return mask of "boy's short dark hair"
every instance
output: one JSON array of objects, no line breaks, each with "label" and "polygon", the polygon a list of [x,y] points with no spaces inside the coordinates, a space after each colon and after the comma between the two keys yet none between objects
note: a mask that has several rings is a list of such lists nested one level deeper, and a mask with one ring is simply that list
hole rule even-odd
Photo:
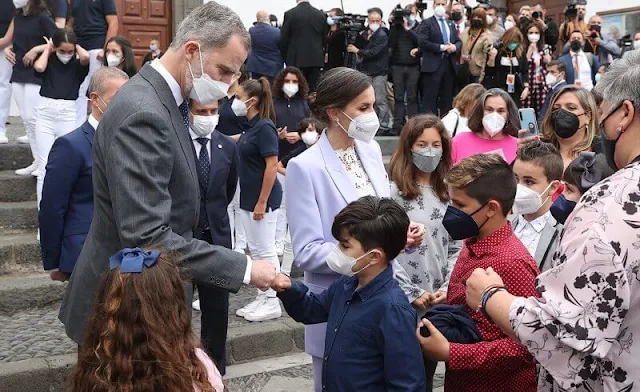
[{"label": "boy's short dark hair", "polygon": [[319,134],[322,133],[322,132],[325,127],[324,123],[314,117],[308,117],[301,120],[297,123],[297,131],[298,133],[302,133],[306,131],[309,125],[313,124],[315,126],[316,130]]},{"label": "boy's short dark hair", "polygon": [[557,67],[559,72],[566,72],[566,66],[564,62],[557,60],[553,60],[547,64],[547,68],[553,66]]},{"label": "boy's short dark hair", "polygon": [[373,196],[365,196],[351,203],[336,216],[332,228],[332,234],[338,241],[343,241],[345,234],[359,241],[365,252],[380,247],[384,252],[388,262],[393,259],[405,248],[407,233],[410,221],[404,209],[391,198],[380,198]]},{"label": "boy's short dark hair", "polygon": [[515,176],[510,165],[502,158],[495,154],[477,154],[462,160],[451,169],[446,176],[445,181],[449,186],[463,190],[470,197],[476,200],[483,206],[491,200],[495,200],[501,203],[503,215],[507,216],[513,205],[516,193],[517,183]]},{"label": "boy's short dark hair", "polygon": [[564,169],[564,163],[558,149],[552,144],[539,141],[533,141],[528,143],[527,143],[517,151],[516,159],[523,162],[527,162],[539,167],[543,168],[545,176],[549,183],[555,180],[561,180]]}]

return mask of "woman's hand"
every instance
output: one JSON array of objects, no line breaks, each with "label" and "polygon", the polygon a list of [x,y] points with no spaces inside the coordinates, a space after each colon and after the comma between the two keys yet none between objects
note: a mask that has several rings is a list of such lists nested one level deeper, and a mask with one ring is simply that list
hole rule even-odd
[{"label": "woman's hand", "polygon": [[530,131],[527,129],[522,129],[518,131],[518,136],[517,145],[518,149],[522,147],[524,145],[530,142],[535,141],[539,141],[541,136],[537,135],[529,136],[524,137],[524,135],[528,133]]},{"label": "woman's hand", "polygon": [[279,139],[283,140],[286,138],[287,134],[287,126],[279,128],[277,130],[279,138]]},{"label": "woman's hand", "polygon": [[104,58],[104,52],[105,51],[101,50],[97,53],[96,58],[98,61],[102,61]]},{"label": "woman's hand", "polygon": [[424,239],[425,233],[425,229],[424,225],[416,223],[411,222],[408,229],[407,238],[406,248],[415,248],[421,245]]},{"label": "woman's hand", "polygon": [[38,54],[38,52],[33,48],[23,56],[23,63],[25,67],[31,67],[33,64]]},{"label": "woman's hand", "polygon": [[480,308],[482,295],[488,287],[493,285],[504,286],[504,283],[501,277],[490,267],[487,269],[477,268],[465,282],[466,292],[466,301],[469,307],[476,310]]},{"label": "woman's hand", "polygon": [[12,46],[9,46],[4,49],[4,53],[5,57],[10,64],[14,65],[16,64],[16,60],[15,53]]},{"label": "woman's hand", "polygon": [[529,87],[525,87],[520,96],[520,99],[521,101],[526,100],[529,95]]},{"label": "woman's hand", "polygon": [[253,215],[253,219],[257,221],[261,220],[264,218],[266,210],[266,202],[262,203],[258,202],[254,208]]},{"label": "woman's hand", "polygon": [[[424,356],[435,361],[448,361],[449,357],[450,346],[449,342],[431,322],[426,319],[422,319],[418,326],[416,333],[422,349]],[[425,338],[420,333],[420,327],[426,326],[430,332],[430,336]]]},{"label": "woman's hand", "polygon": [[288,142],[288,143],[293,144],[297,143],[301,138],[300,134],[297,132],[290,132],[286,133],[285,137]]}]

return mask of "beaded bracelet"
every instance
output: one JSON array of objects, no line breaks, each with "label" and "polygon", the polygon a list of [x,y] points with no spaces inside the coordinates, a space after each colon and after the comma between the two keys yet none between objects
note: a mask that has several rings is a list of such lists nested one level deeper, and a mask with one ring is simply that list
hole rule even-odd
[{"label": "beaded bracelet", "polygon": [[480,310],[484,316],[490,323],[495,324],[494,322],[486,310],[486,305],[488,301],[495,293],[504,291],[505,292],[507,291],[505,287],[496,287],[488,289],[484,292],[481,298]]}]

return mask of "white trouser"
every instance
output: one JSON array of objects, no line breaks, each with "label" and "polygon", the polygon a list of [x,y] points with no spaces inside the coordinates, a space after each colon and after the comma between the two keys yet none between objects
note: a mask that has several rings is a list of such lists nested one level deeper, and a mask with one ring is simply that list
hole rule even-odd
[{"label": "white trouser", "polygon": [[247,246],[247,242],[245,232],[240,215],[241,214],[240,203],[240,187],[239,180],[234,197],[228,207],[228,212],[230,227],[232,238],[232,249],[237,251],[243,253]]},{"label": "white trouser", "polygon": [[87,121],[88,115],[87,116],[88,101],[86,95],[89,85],[90,79],[96,70],[102,67],[102,62],[96,58],[101,49],[88,50],[90,57],[89,70],[88,74],[83,82],[80,86],[78,99],[76,101],[76,119],[75,128],[80,127],[83,123]]},{"label": "white trouser", "polygon": [[[253,212],[241,210],[240,214],[243,226],[245,230],[249,249],[252,258],[255,259],[270,261],[274,266],[277,273],[280,272],[280,268],[279,259],[276,252],[275,241],[275,236],[277,217],[277,211],[268,211],[262,220],[253,220]],[[270,297],[276,297],[276,291],[270,289],[264,293]]]},{"label": "white trouser", "polygon": [[277,220],[276,237],[276,246],[283,246],[286,239],[287,229],[287,218],[285,198],[285,194],[286,190],[285,185],[285,176],[277,172],[277,177],[281,185],[282,189],[282,201],[279,209],[277,212],[278,216]]},{"label": "white trouser", "polygon": [[49,153],[56,139],[67,134],[75,129],[76,117],[76,102],[68,100],[57,100],[45,97],[41,97],[40,102],[37,109],[35,135],[38,155],[37,162],[38,167],[37,172],[37,201],[38,209],[41,198],[44,180],[46,172],[46,166]]},{"label": "white trouser", "polygon": [[6,136],[6,122],[9,114],[11,102],[12,90],[10,80],[12,74],[13,68],[4,55],[0,55],[0,136]]},{"label": "white trouser", "polygon": [[34,162],[37,162],[38,155],[35,137],[36,109],[40,99],[40,85],[28,83],[14,83],[12,85],[12,92],[20,113],[29,142],[33,156]]},{"label": "white trouser", "polygon": [[290,276],[294,258],[291,241],[290,233],[291,232],[287,231],[284,244],[284,250],[281,269],[282,272]]}]

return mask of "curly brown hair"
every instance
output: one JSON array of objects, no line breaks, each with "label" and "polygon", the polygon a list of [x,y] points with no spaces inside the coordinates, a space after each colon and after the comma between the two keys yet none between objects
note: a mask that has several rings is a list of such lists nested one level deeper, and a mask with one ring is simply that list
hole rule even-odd
[{"label": "curly brown hair", "polygon": [[400,138],[397,149],[391,158],[390,169],[392,181],[395,183],[405,199],[412,200],[418,197],[421,193],[417,180],[417,174],[419,170],[413,163],[412,147],[415,142],[422,134],[425,129],[432,128],[436,129],[440,135],[443,149],[441,160],[437,168],[431,175],[430,179],[433,190],[436,196],[443,202],[449,201],[449,197],[447,187],[444,182],[444,178],[446,174],[452,166],[451,147],[451,139],[448,132],[439,117],[430,114],[414,116],[407,122],[401,131]]},{"label": "curly brown hair", "polygon": [[273,88],[272,93],[274,98],[285,98],[282,88],[284,83],[284,79],[287,74],[292,74],[296,76],[298,80],[299,88],[299,92],[293,97],[300,98],[307,98],[309,93],[309,86],[307,81],[300,69],[292,66],[287,67],[282,69],[275,77],[273,81]]},{"label": "curly brown hair", "polygon": [[191,319],[185,303],[184,289],[177,258],[162,251],[155,265],[144,269],[141,273],[122,273],[120,268],[107,271],[102,278],[92,314],[71,383],[72,391],[113,392],[164,391],[193,392],[195,386],[200,391],[215,391],[208,379],[207,370],[196,354],[197,344],[191,328]]}]

